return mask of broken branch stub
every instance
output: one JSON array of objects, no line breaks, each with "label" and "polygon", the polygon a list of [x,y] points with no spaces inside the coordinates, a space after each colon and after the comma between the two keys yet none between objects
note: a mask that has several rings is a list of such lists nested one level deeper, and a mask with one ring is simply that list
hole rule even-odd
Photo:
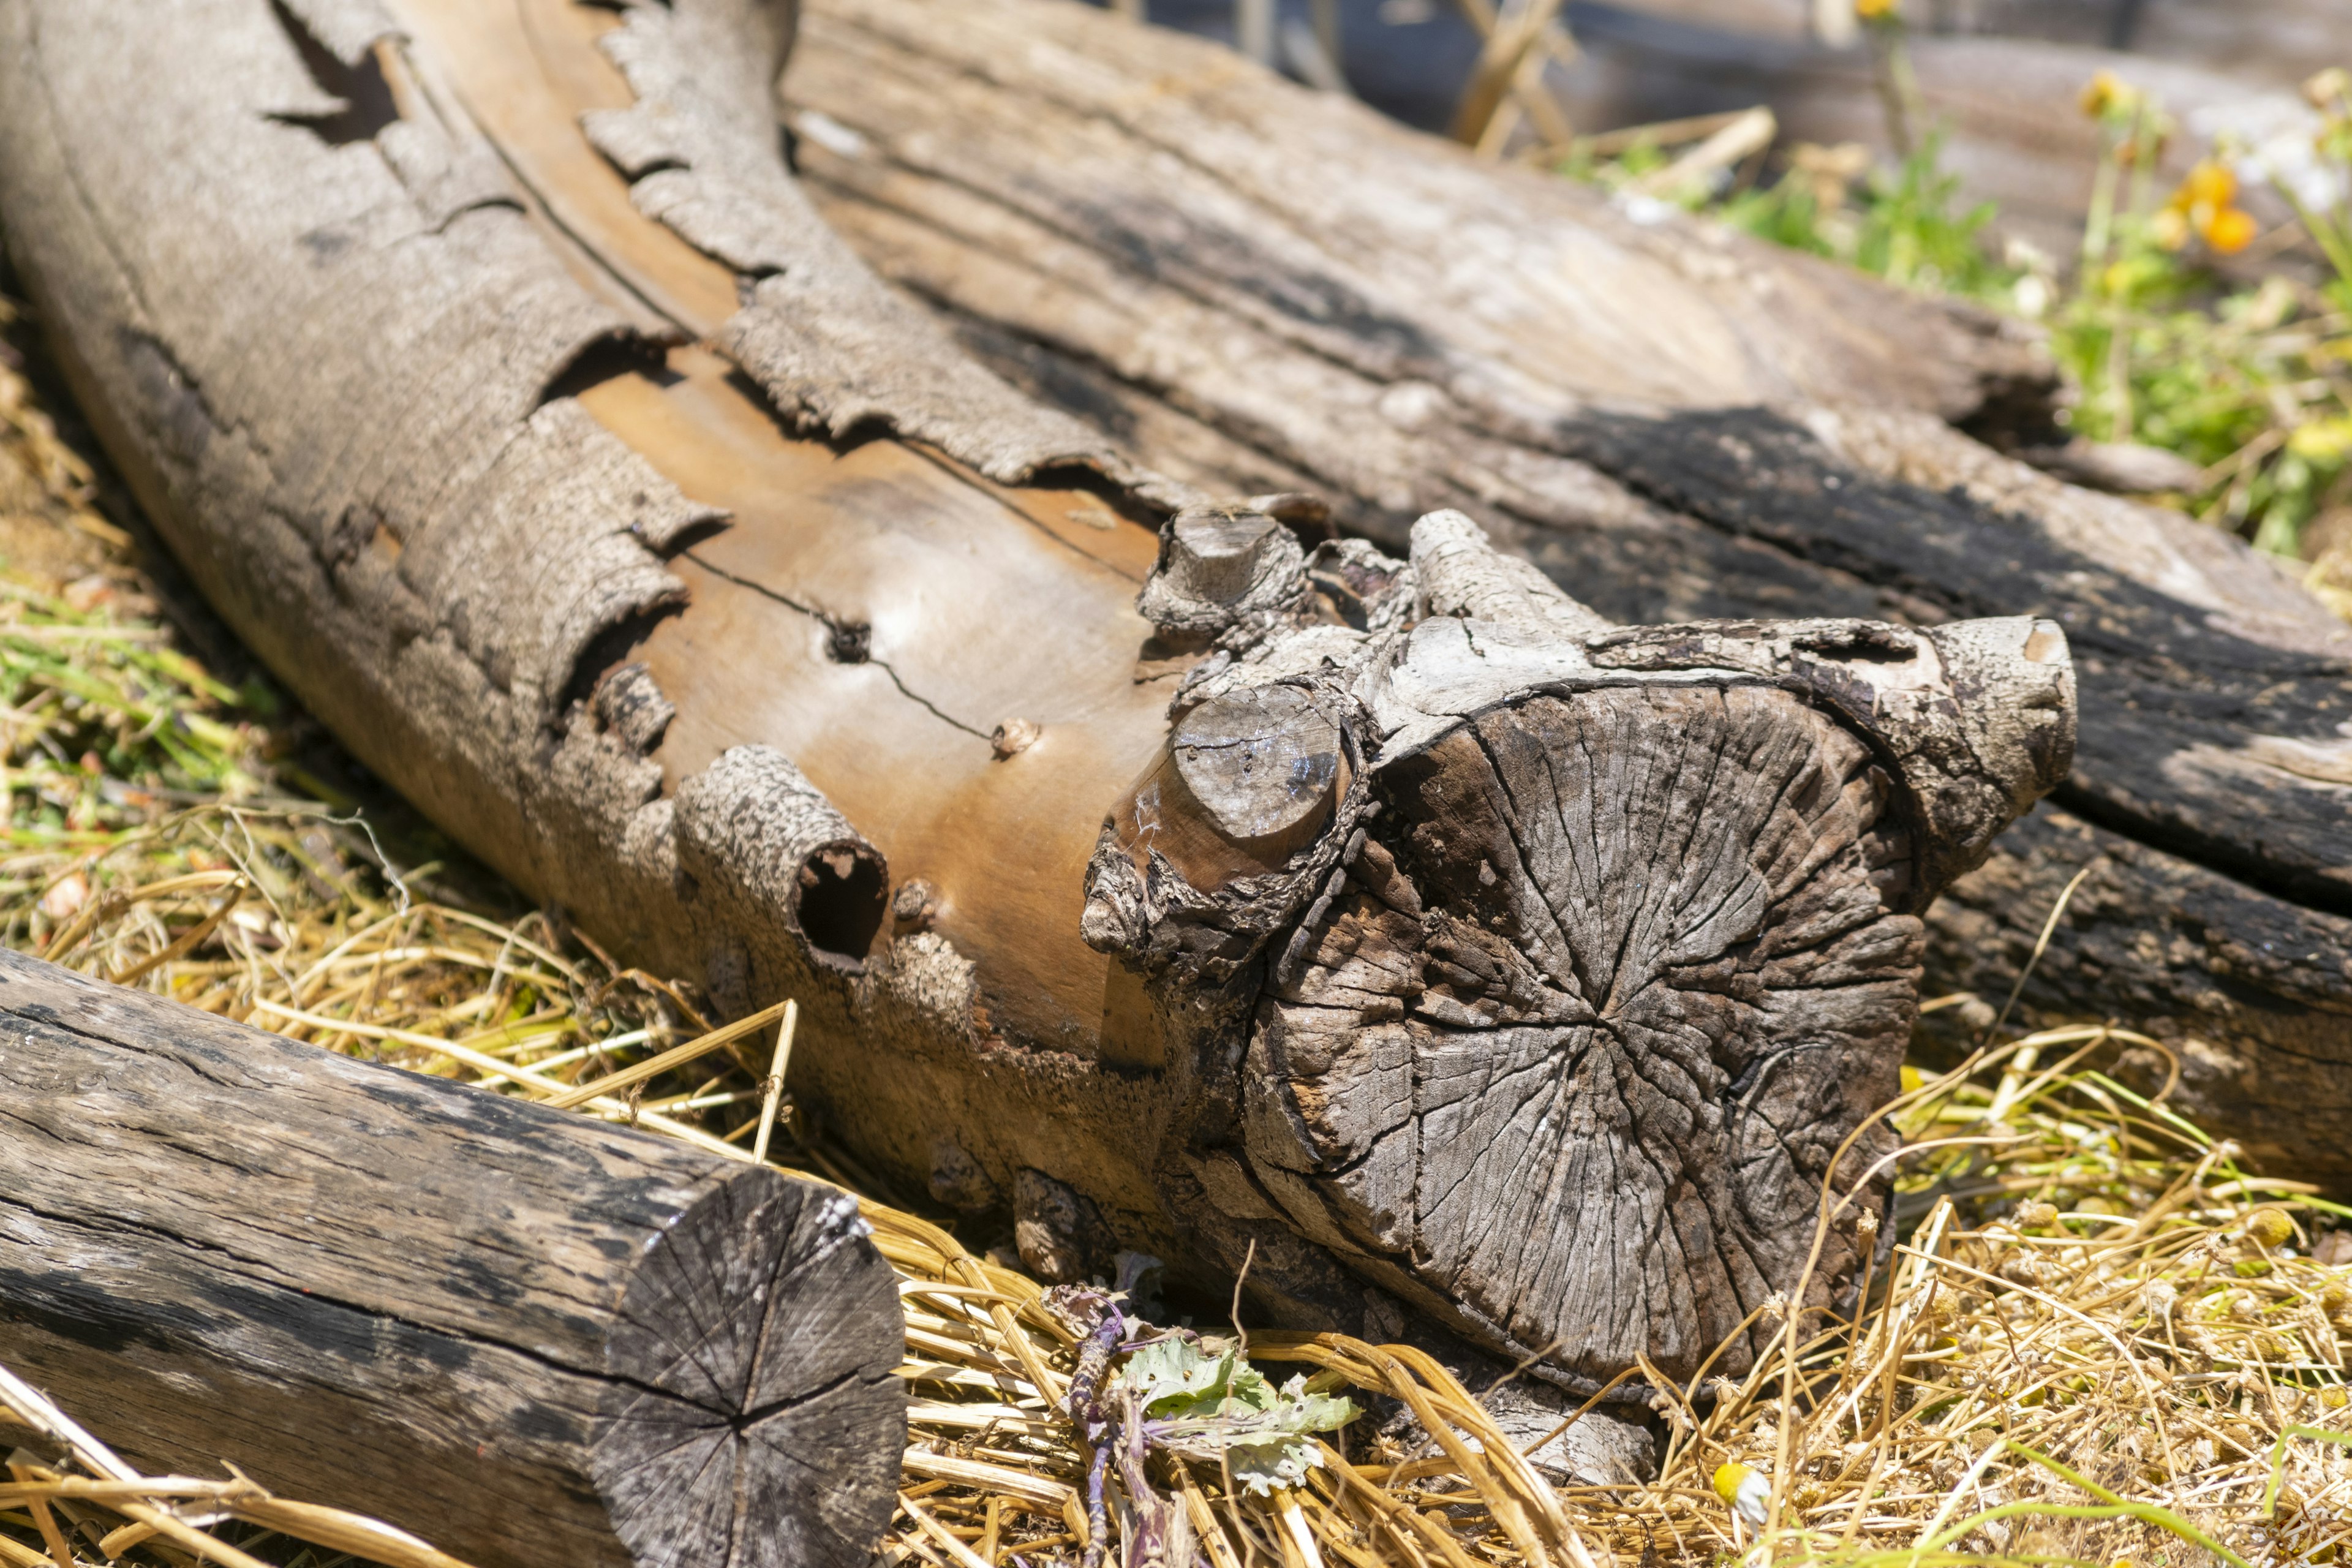
[{"label": "broken branch stub", "polygon": [[[1719,623],[1620,635],[1487,551],[1466,519],[1433,516],[1405,562],[1320,532],[1319,508],[1286,494],[1220,509],[982,373],[936,321],[877,281],[816,220],[780,153],[766,77],[779,7],[715,0],[588,8],[545,0],[227,3],[202,13],[83,0],[84,26],[42,26],[49,0],[0,0],[0,186],[13,252],[128,478],[201,586],[310,708],[474,850],[650,971],[701,978],[730,1014],[793,995],[804,1009],[793,1089],[874,1170],[975,1212],[1010,1199],[1027,1251],[1085,1273],[1137,1247],[1202,1279],[1249,1270],[1254,1309],[1312,1328],[1394,1323],[1402,1295],[1503,1349],[1554,1347],[1549,1374],[1572,1384],[1654,1346],[1666,1363],[1788,1271],[1830,1143],[1860,1121],[1908,1016],[1916,907],[2036,787],[2063,748],[2063,690],[2016,735],[1979,722],[1983,693],[2047,679],[2012,642]],[[321,109],[296,13],[338,14],[337,37],[374,39],[400,114],[368,141],[329,140],[252,106]]]},{"label": "broken branch stub", "polygon": [[[1410,628],[1361,632],[1303,606],[1207,666],[1178,700],[1170,755],[1112,815],[1089,872],[1088,938],[1146,973],[1167,1016],[1232,1032],[1243,1051],[1233,1136],[1197,1163],[1223,1173],[1201,1191],[1235,1220],[1273,1213],[1331,1259],[1504,1353],[1541,1358],[1562,1382],[1591,1387],[1639,1361],[1684,1376],[1771,1293],[1799,1288],[1824,1181],[1848,1192],[1892,1144],[1871,1114],[1892,1097],[1916,1006],[1924,904],[2061,776],[2072,748],[2072,682],[2062,635],[2045,621],[1971,622],[1923,633],[1863,622],[1748,623],[1612,629],[1522,563],[1496,554],[1468,518],[1440,512],[1415,527],[1410,564],[1359,562],[1359,576],[1425,613]],[[1842,1211],[1808,1290],[1810,1305],[1832,1301],[1859,1259],[1855,1221],[1884,1186]],[[1202,988],[1223,988],[1226,1007],[1201,1009]]]},{"label": "broken branch stub", "polygon": [[1146,618],[1169,637],[1213,638],[1254,621],[1292,610],[1303,588],[1301,546],[1288,529],[1266,512],[1248,508],[1196,507],[1179,512],[1162,531],[1161,552],[1138,606]]},{"label": "broken branch stub", "polygon": [[679,788],[676,805],[677,850],[680,869],[751,919],[775,912],[812,961],[825,967],[853,973],[860,969],[887,914],[889,878],[884,858],[786,756],[766,746],[734,747]]}]

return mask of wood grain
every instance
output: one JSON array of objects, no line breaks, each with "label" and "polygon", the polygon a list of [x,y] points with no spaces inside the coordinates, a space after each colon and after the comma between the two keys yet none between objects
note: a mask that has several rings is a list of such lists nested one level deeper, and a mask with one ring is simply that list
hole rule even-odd
[{"label": "wood grain", "polygon": [[789,1177],[480,1090],[351,1059],[13,954],[0,959],[0,1355],[151,1473],[211,1473],[230,1462],[275,1492],[374,1514],[479,1565],[863,1563],[887,1519],[905,1437],[904,1394],[892,1375],[903,1337],[893,1278],[846,1197]]},{"label": "wood grain", "polygon": [[788,114],[817,114],[851,133],[798,138],[803,179],[835,227],[1000,373],[1211,491],[1309,489],[1330,498],[1341,524],[1397,547],[1416,516],[1455,506],[1612,622],[1828,615],[1931,626],[1964,616],[2045,614],[2065,626],[2082,665],[2083,743],[2062,807],[1929,912],[1928,985],[2004,998],[2074,870],[2095,869],[2025,993],[2022,1022],[2119,1021],[2155,1032],[2194,1060],[2183,1109],[2310,1180],[2352,1184],[2352,1153],[2332,1129],[2352,1110],[2352,893],[2346,863],[2347,628],[2271,563],[2181,515],[2065,486],[1970,439],[2049,429],[2051,381],[2012,332],[1681,217],[1641,226],[1567,180],[1486,166],[1340,101],[1272,80],[1214,47],[1032,0],[940,12],[909,0],[812,0],[784,85]]},{"label": "wood grain", "polygon": [[[1544,388],[1584,365],[1636,405],[1688,381],[1746,396],[1843,381],[1901,406],[1975,407],[2018,356],[1962,317],[1849,286],[1809,262],[1730,271],[1587,208],[1526,208],[1538,184],[1482,174],[1349,118],[1291,123],[1302,155],[1373,159],[1379,180],[1267,184],[1297,221],[1267,226],[1238,208],[1223,237],[1157,263],[1158,217],[1136,209],[1120,256],[1165,272],[1147,352],[1213,364],[1228,304],[1276,352],[1229,384],[1363,457],[1398,553],[1328,534],[1286,482],[1216,494],[1139,465],[1112,434],[1013,389],[831,234],[786,166],[767,96],[784,6],[739,0],[629,4],[218,0],[154,14],[126,0],[0,0],[0,188],[12,247],[107,442],[205,592],[359,755],[515,880],[647,968],[698,981],[725,1013],[799,999],[793,1092],[875,1168],[958,1208],[1010,1216],[1033,1265],[1057,1277],[1107,1270],[1118,1248],[1148,1249],[1198,1283],[1226,1289],[1254,1244],[1252,1310],[1284,1323],[1360,1330],[1417,1308],[1415,1334],[1531,1363],[1531,1375],[1584,1392],[1645,1348],[1682,1366],[1696,1337],[1778,1289],[1832,1301],[1852,1246],[1805,1283],[1776,1236],[1898,1052],[1912,991],[1906,922],[2064,771],[2074,717],[2063,634],[2028,615],[1917,632],[1858,617],[1616,628],[1446,511],[1405,523],[1424,481],[1509,517],[1512,496],[1405,426],[1482,384],[1499,461],[1519,431],[1583,407]],[[1300,986],[1322,984],[1361,876],[1422,911],[1344,980],[1434,1029],[1412,1060],[1433,1186],[1402,1253],[1363,1243],[1336,1145],[1268,1143],[1276,1110],[1373,1093],[1369,1068],[1266,1067]],[[1622,847],[1705,819],[1690,895],[1540,947],[1537,924],[1497,926],[1496,886],[1568,909],[1637,872],[1448,856],[1411,837],[1419,774],[1469,745],[1528,748],[1428,785],[1470,822],[1481,789],[1570,771],[1604,737],[1626,775],[1683,780],[1681,803],[1586,802]],[[1129,100],[1050,63],[1101,17],[994,6],[933,10],[939,37],[994,37],[1045,73],[1036,123],[1073,113],[1109,136],[1160,101],[1187,117],[1145,166],[1065,158],[1066,173],[1213,203],[1201,159],[1243,155],[1280,89],[1198,53]],[[1647,1067],[1671,1029],[1554,1020],[1490,1028],[1459,969],[1531,996],[1604,973],[1716,1037],[1655,1067],[1684,1096],[1619,1127],[1584,1063]],[[1589,1205],[1565,1180],[1741,1109],[1757,1083],[1787,1146],[1757,1144],[1753,1177],[1700,1167],[1748,1152],[1757,1128],[1696,1141],[1681,1185]],[[1780,996],[1732,950],[1774,931],[1797,966],[1850,941],[1805,900],[1826,900],[1887,951],[1849,1011]],[[1495,1141],[1495,1165],[1453,1172],[1519,1081],[1542,1084],[1591,1146]],[[1822,865],[1782,868],[1772,802],[1819,775],[1864,804],[1811,812]],[[395,111],[371,134],[327,138],[349,76],[373,62]],[[1410,249],[1400,215],[1475,209],[1452,258]],[[1717,1234],[1667,1266],[1627,1239],[1705,1210]],[[1816,1023],[1851,1032],[1847,1100],[1815,1093]],[[1561,292],[1617,299],[1580,338],[1539,331]],[[1783,899],[1720,920],[1708,875]],[[1492,367],[1408,320],[1447,310]],[[1645,1305],[1598,1333],[1576,1315],[1617,1294]],[[1318,275],[1315,236],[1353,247],[1344,278]],[[1543,1245],[1509,1256],[1491,1240],[1503,1213]],[[1192,69],[1238,120],[1184,109]],[[1059,283],[1054,309],[1086,316],[1100,300]],[[1549,1183],[1510,1208],[1513,1171]]]}]

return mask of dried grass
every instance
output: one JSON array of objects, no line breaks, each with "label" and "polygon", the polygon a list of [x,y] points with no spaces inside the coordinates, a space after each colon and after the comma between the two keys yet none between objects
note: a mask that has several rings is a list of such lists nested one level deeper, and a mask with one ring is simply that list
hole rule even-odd
[{"label": "dried grass", "polygon": [[[1301,1489],[1262,1500],[1233,1496],[1213,1467],[1159,1462],[1153,1485],[1181,1506],[1213,1568],[1693,1562],[2332,1562],[2352,1533],[2352,1468],[2344,1371],[2350,1270],[2312,1259],[2342,1210],[2293,1182],[2267,1179],[2105,1070],[2123,1048],[2162,1049],[2121,1029],[2084,1027],[2015,1039],[1911,1089],[1892,1110],[1912,1145],[1896,1170],[1895,1242],[1855,1321],[1780,1321],[1754,1372],[1661,1392],[1668,1441],[1657,1479],[1637,1487],[1551,1486],[1517,1454],[1466,1390],[1419,1352],[1331,1335],[1251,1334],[1253,1359],[1411,1406],[1429,1436],[1406,1447],[1350,1428]],[[267,693],[217,681],[154,618],[118,531],[92,512],[91,476],[0,358],[0,939],[80,969],[321,1045],[513,1094],[552,1099],[706,1031],[692,992],[616,966],[542,916],[436,895],[429,867],[395,874],[359,818],[299,795]],[[1032,1280],[899,1209],[785,1102],[777,1159],[865,1193],[877,1242],[901,1275],[914,1433],[886,1560],[950,1568],[1082,1559],[1088,1545],[1086,1447],[1064,1407],[1076,1343]],[[357,1553],[409,1568],[436,1563],[362,1521],[270,1499],[246,1481],[133,1477],[69,1439],[74,1463],[21,1470],[0,1492],[0,1557],[22,1568],[131,1556],[299,1563]],[[579,1107],[742,1159],[774,1103],[752,1071],[721,1051],[612,1087]],[[1714,1485],[1726,1464],[1764,1476],[1760,1529],[1734,1512]],[[65,1417],[3,1379],[0,1401],[37,1429]],[[1111,1479],[1114,1530],[1134,1512]]]}]

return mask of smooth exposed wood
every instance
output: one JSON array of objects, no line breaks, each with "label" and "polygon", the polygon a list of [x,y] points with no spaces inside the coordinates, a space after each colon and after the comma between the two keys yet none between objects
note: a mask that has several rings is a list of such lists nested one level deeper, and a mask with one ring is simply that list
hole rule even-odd
[{"label": "smooth exposed wood", "polygon": [[[1857,1204],[1843,1211],[1810,1281],[1782,1233],[1816,1213],[1828,1157],[1890,1082],[1914,1005],[1919,909],[2063,772],[2073,725],[2063,636],[2029,616],[1916,633],[1857,618],[1615,629],[1446,513],[1386,531],[1400,554],[1327,538],[1292,484],[1200,487],[1139,466],[1109,433],[1014,391],[855,259],[789,177],[765,94],[782,8],[733,0],[604,6],[544,0],[215,0],[189,11],[0,2],[0,192],[11,244],[110,448],[199,584],[316,713],[479,854],[648,968],[697,979],[729,1014],[797,996],[794,1093],[877,1169],[957,1207],[1011,1215],[1041,1271],[1094,1272],[1132,1247],[1223,1289],[1248,1257],[1253,1315],[1349,1329],[1433,1320],[1574,1390],[1654,1357],[1678,1373],[1776,1289],[1824,1305],[1850,1287]],[[1692,376],[1745,395],[1850,384],[1896,405],[1960,411],[2032,367],[1985,324],[1753,250],[1708,260],[1578,205],[1531,214],[1524,187],[1377,132],[1383,184],[1334,184],[1369,280],[1398,243],[1392,292],[1326,284],[1239,229],[1184,285],[1262,306],[1252,331],[1299,321],[1341,372],[1403,385],[1385,414],[1284,348],[1263,405],[1348,439],[1401,508],[1426,483],[1494,509],[1441,445],[1372,439],[1445,404],[1437,338],[1389,325],[1419,289],[1498,357],[1487,384],[1540,423],[1546,375],[1606,363],[1623,398],[1655,401]],[[1418,1126],[1485,1128],[1523,1088],[1560,1114],[1444,1202],[1449,1167],[1414,1153],[1433,1187],[1378,1236],[1334,1130],[1317,1122],[1351,1069],[1308,1058],[1395,1024]],[[1496,857],[1444,815],[1509,789],[1623,846],[1688,827],[1671,880],[1618,858]],[[1323,1002],[1362,878],[1424,911],[1360,1028]],[[1470,208],[1454,262],[1401,247],[1414,201]],[[1681,1163],[1594,1206],[1572,1178],[1673,1144]],[[1547,300],[1613,290],[1627,318],[1545,340]],[[1672,1094],[1580,1076],[1579,1060],[1643,1066],[1675,1036]],[[1583,798],[1569,782],[1600,752],[1668,792]],[[1051,65],[1061,26],[1129,24],[1072,6],[1010,46]],[[372,68],[393,110],[340,141],[314,129],[364,99]],[[1219,321],[1169,289],[1155,353]],[[1186,58],[1244,97],[1280,90],[1223,54]],[[1194,176],[1076,163],[1129,193]],[[1543,1244],[1510,1258],[1480,1239],[1505,1216]],[[1612,1294],[1633,1305],[1597,1331],[1564,1316]],[[1797,995],[1805,964],[1832,968],[1838,997]],[[1525,994],[1534,1022],[1488,1026],[1488,1005]],[[1614,915],[1538,918],[1594,899]],[[1517,1172],[1547,1183],[1496,1207]]]},{"label": "smooth exposed wood", "polygon": [[352,1059],[10,953],[0,956],[0,1357],[149,1473],[214,1473],[226,1461],[274,1492],[377,1515],[480,1567],[604,1564],[849,1565],[864,1562],[888,1519],[905,1437],[905,1394],[893,1374],[904,1337],[893,1278],[847,1196],[781,1173],[459,1085]]},{"label": "smooth exposed wood", "polygon": [[1616,622],[1821,614],[1935,626],[1959,616],[2035,613],[2065,626],[2082,678],[2082,744],[2069,783],[1929,913],[1928,987],[1988,999],[1931,1018],[1971,1042],[1989,1025],[2074,870],[2093,867],[2022,997],[2021,1022],[2116,1021],[2163,1037],[2184,1055],[2184,1109],[2302,1178],[2352,1184],[2352,895],[2347,628],[2271,563],[2179,515],[2070,487],[2001,457],[1951,426],[2045,440],[2049,382],[2035,383],[2021,344],[1742,239],[1679,218],[1642,228],[1565,180],[1488,167],[1345,104],[1265,81],[1205,44],[1113,31],[1075,7],[1026,0],[942,12],[905,0],[815,0],[783,81],[787,116],[822,114],[855,140],[799,138],[803,177],[838,230],[1005,375],[1115,435],[1147,460],[1216,492],[1308,489],[1330,498],[1341,525],[1397,544],[1416,515],[1446,505],[1475,511],[1498,542]]}]

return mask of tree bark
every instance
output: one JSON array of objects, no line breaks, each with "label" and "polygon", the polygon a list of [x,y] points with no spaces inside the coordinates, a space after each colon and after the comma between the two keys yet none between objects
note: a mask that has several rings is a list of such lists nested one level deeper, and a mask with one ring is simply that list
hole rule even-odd
[{"label": "tree bark", "polygon": [[[2069,487],[1984,447],[1961,430],[2047,442],[2050,384],[2008,331],[1688,220],[1641,226],[1563,179],[1492,165],[1249,68],[1213,47],[1038,0],[940,11],[905,0],[815,0],[782,87],[804,182],[837,231],[1007,378],[1117,437],[1146,461],[1213,490],[1316,489],[1345,527],[1392,543],[1423,510],[1460,505],[1580,599],[1618,621],[1824,614],[1931,626],[1958,616],[2035,613],[2065,626],[2082,679],[2082,739],[2069,781],[1928,913],[1927,985],[1983,999],[1930,1017],[1957,1041],[1979,1038],[2026,965],[2045,921],[2077,872],[2085,872],[2021,996],[2019,1022],[2116,1021],[2168,1040],[2180,1056],[2182,1109],[2280,1173],[2352,1189],[2352,862],[2347,859],[2348,629],[2268,561],[2178,514]],[[2153,1088],[2165,1064],[2133,1062]]]},{"label": "tree bark", "polygon": [[[1920,910],[2066,769],[2074,690],[2062,633],[2031,615],[1911,630],[1853,617],[1618,629],[1442,509],[1386,534],[1405,555],[1318,537],[1317,504],[1295,495],[1221,503],[994,377],[857,262],[812,211],[782,159],[770,100],[784,8],[733,0],[604,7],[536,0],[226,0],[174,11],[0,3],[0,200],[20,265],[111,450],[200,585],[314,711],[478,853],[648,966],[698,977],[730,1012],[790,992],[804,1007],[793,1085],[875,1165],[961,1209],[1013,1211],[1025,1257],[1051,1277],[1090,1272],[1139,1247],[1203,1279],[1247,1272],[1256,1309],[1284,1321],[1387,1332],[1406,1304],[1582,1392],[1642,1359],[1681,1376],[1775,1292],[1824,1305],[1845,1289],[1883,1174],[1876,1126],[1915,1015]],[[1859,383],[1890,402],[1974,406],[2016,355],[1958,317],[1864,291],[1801,261],[1771,277],[1688,269],[1622,227],[1583,244],[1643,319],[1619,331],[1624,396],[1665,396],[1684,363],[1739,386]],[[1244,247],[1225,258],[1339,350],[1368,332],[1393,368],[1419,363],[1425,334]],[[1361,422],[1304,380],[1282,402]],[[1843,1196],[1809,1274],[1823,1183]],[[1916,329],[1952,350],[1949,364],[1898,346]],[[1824,331],[1789,321],[1793,299],[1819,300]]]},{"label": "tree bark", "polygon": [[0,953],[0,1356],[151,1473],[206,1473],[226,1460],[277,1493],[365,1510],[478,1564],[862,1563],[889,1519],[906,1428],[895,1281],[847,1198],[773,1172],[448,1082],[347,1058],[11,953]]}]

